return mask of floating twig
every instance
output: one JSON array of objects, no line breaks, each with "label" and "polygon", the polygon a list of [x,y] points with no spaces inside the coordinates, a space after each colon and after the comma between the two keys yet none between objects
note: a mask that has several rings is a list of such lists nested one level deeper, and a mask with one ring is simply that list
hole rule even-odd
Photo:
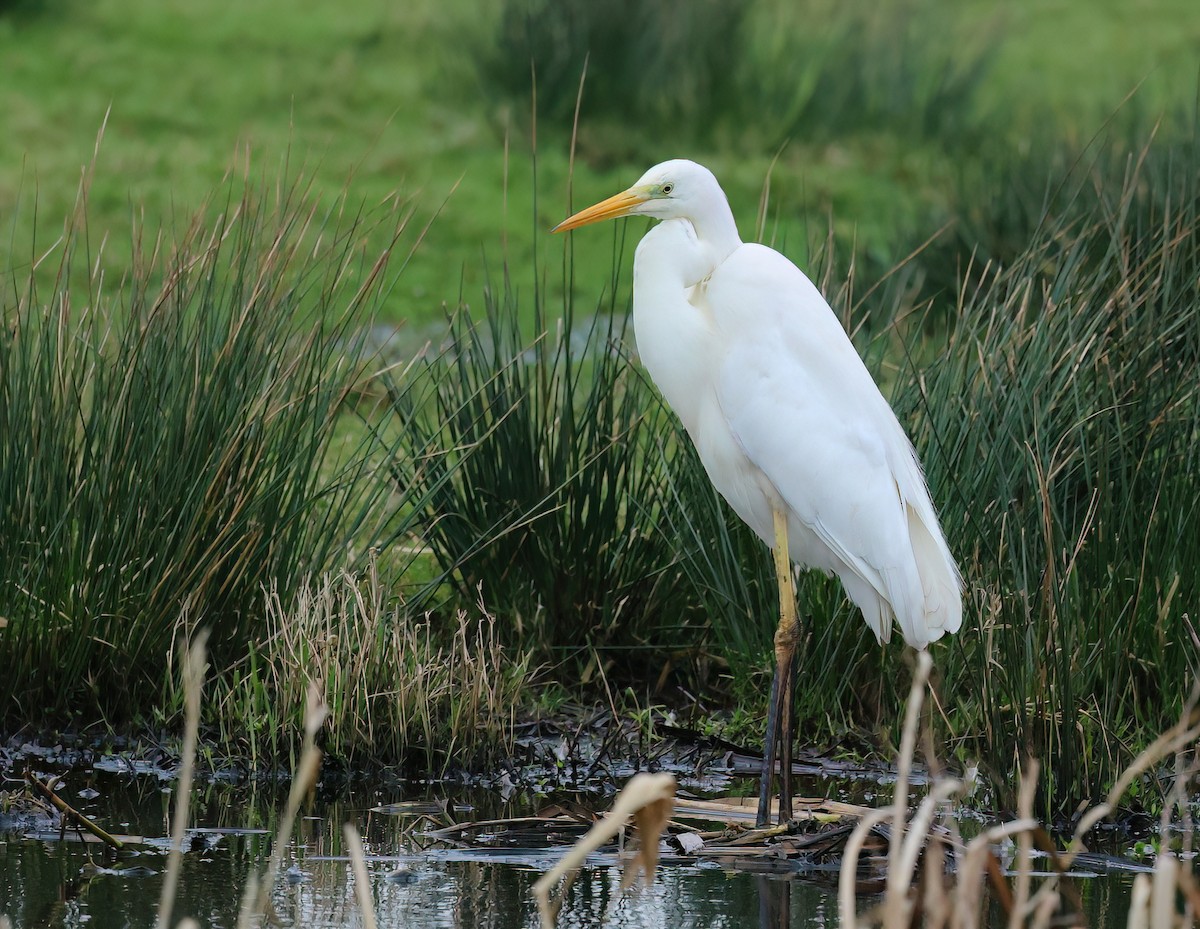
[{"label": "floating twig", "polygon": [[30,771],[26,771],[26,780],[33,787],[35,791],[48,801],[66,818],[76,822],[107,845],[114,849],[121,850],[125,847],[123,842],[112,835],[86,816],[73,808],[63,800],[46,784],[41,781]]}]

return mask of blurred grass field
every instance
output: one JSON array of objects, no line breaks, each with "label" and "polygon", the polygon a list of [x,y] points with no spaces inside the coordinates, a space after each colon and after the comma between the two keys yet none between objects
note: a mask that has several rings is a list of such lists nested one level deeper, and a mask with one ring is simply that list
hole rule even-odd
[{"label": "blurred grass field", "polygon": [[[0,15],[0,224],[0,266],[20,268],[53,244],[62,218],[70,215],[82,167],[91,161],[98,131],[109,113],[91,192],[89,234],[94,244],[106,238],[104,261],[112,273],[127,270],[134,213],[151,230],[190,218],[227,171],[274,178],[285,165],[311,173],[316,190],[331,197],[345,188],[368,207],[396,194],[411,202],[417,229],[436,218],[384,310],[390,321],[423,325],[440,318],[440,304],[477,295],[487,272],[505,258],[519,288],[532,289],[535,248],[543,260],[558,261],[561,245],[544,234],[566,211],[570,119],[542,117],[537,155],[540,197],[534,217],[528,108],[499,100],[481,62],[506,51],[495,48],[503,7],[495,0],[332,3],[267,0],[246,4],[201,0],[46,0]],[[1054,124],[1056,132],[1085,141],[1137,83],[1144,110],[1188,104],[1195,90],[1200,8],[1186,0],[992,3],[909,0],[890,15],[913,15],[933,46],[988,58],[971,103],[984,129],[970,144],[860,125],[814,140],[804,125],[781,126],[779,110],[750,90],[738,104],[739,118],[717,138],[634,112],[581,125],[581,157],[574,174],[576,206],[625,186],[653,161],[684,155],[712,165],[726,188],[747,238],[754,232],[761,190],[778,146],[784,146],[773,176],[774,206],[765,233],[802,260],[813,233],[831,220],[841,239],[875,251],[882,263],[903,258],[902,248],[932,232],[951,176],[971,151]],[[816,0],[800,10],[761,2],[759,31],[770,36],[831,28],[835,6]],[[598,234],[584,247],[598,256],[576,267],[578,292],[596,299],[607,280],[611,240]],[[552,89],[573,99],[581,60]],[[510,52],[508,65],[520,81],[529,64]],[[614,1],[612,16],[628,9]]]}]

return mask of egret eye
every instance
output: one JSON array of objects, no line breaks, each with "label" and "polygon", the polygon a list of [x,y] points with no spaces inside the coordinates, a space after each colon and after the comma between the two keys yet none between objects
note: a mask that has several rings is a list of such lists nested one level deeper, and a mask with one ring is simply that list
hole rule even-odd
[{"label": "egret eye", "polygon": [[669,183],[662,186],[661,190],[664,195],[669,195],[673,190],[673,184]]}]

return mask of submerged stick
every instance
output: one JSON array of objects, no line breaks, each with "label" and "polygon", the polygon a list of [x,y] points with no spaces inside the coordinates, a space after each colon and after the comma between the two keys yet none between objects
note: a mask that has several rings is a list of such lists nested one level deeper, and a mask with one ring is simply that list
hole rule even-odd
[{"label": "submerged stick", "polygon": [[31,771],[27,771],[25,776],[27,781],[38,794],[55,806],[64,817],[75,821],[111,848],[120,850],[125,847],[123,842],[112,835],[86,816],[73,808],[58,796],[49,786],[38,779]]}]

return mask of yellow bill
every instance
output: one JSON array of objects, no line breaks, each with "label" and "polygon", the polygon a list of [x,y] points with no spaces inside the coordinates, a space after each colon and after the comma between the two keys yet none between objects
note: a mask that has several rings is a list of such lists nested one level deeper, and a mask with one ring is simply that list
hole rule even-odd
[{"label": "yellow bill", "polygon": [[587,224],[627,215],[635,208],[650,198],[644,194],[626,190],[576,213],[559,224],[551,231],[554,233],[571,230]]}]

